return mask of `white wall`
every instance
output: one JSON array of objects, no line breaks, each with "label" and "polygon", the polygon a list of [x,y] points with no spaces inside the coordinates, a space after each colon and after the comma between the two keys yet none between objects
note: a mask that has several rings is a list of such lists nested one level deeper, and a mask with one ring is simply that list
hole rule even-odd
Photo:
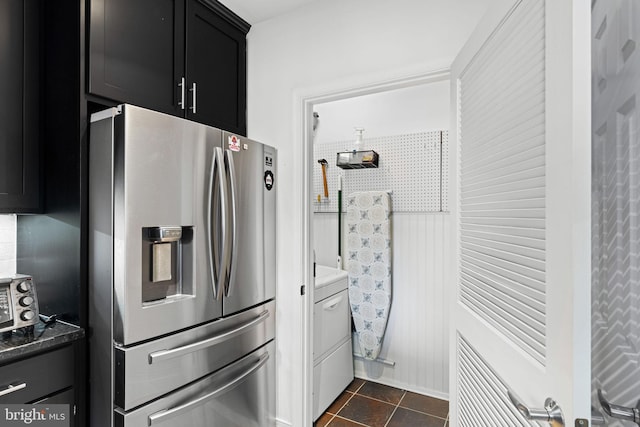
[{"label": "white wall", "polygon": [[305,281],[303,267],[304,263],[303,206],[311,201],[303,199],[303,151],[301,135],[297,133],[295,101],[301,92],[319,94],[357,87],[448,67],[486,9],[487,0],[321,0],[310,4],[284,16],[255,24],[248,35],[248,133],[250,137],[275,145],[279,149],[277,178],[278,188],[278,309],[277,314],[278,354],[277,415],[282,424],[305,425],[302,415],[302,362],[303,340],[302,298],[298,289]]},{"label": "white wall", "polygon": [[369,138],[448,129],[449,125],[449,80],[444,80],[439,82],[435,82],[396,90],[360,96],[316,105],[313,110],[319,114],[319,123],[314,140],[316,144],[355,139],[355,127],[365,128],[364,137]]},{"label": "white wall", "polygon": [[10,276],[16,273],[16,215],[0,215],[0,277],[5,277]]}]

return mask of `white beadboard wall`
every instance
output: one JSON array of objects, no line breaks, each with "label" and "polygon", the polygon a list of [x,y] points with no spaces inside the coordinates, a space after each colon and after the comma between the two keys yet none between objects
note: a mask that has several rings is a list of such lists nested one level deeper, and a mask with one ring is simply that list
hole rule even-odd
[{"label": "white beadboard wall", "polygon": [[10,276],[16,273],[16,215],[0,215],[0,277],[5,277]]},{"label": "white beadboard wall", "polygon": [[[377,362],[355,359],[355,375],[361,378],[448,400],[448,324],[448,296],[446,270],[450,255],[450,240],[449,236],[450,216],[446,213],[404,213],[394,212],[392,217],[393,283],[393,299],[388,323],[380,358],[396,362],[393,367]],[[316,249],[316,260],[319,264],[335,266],[337,250],[337,213],[314,213],[314,245]]]}]

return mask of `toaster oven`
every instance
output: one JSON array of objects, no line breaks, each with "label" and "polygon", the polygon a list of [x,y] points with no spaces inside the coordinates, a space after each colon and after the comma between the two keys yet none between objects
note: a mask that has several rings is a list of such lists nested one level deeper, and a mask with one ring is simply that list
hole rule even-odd
[{"label": "toaster oven", "polygon": [[35,285],[32,277],[25,275],[16,275],[8,278],[0,278],[0,332],[12,330],[19,328],[36,324],[39,319],[39,313]]}]

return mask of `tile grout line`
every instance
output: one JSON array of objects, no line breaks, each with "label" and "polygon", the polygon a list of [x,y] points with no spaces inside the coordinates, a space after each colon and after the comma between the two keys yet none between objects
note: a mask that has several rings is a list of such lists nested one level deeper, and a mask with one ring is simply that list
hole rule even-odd
[{"label": "tile grout line", "polygon": [[[390,402],[366,395],[358,393],[358,397],[359,396],[372,400],[390,405],[395,406],[399,406],[403,409],[410,411],[415,412],[435,418],[443,420],[447,421],[446,420],[446,419],[441,416],[411,408],[409,407],[401,406],[400,403],[402,401],[402,397],[397,405]],[[406,395],[406,390],[405,393]],[[403,396],[404,398],[404,393]]]},{"label": "tile grout line", "polygon": [[331,426],[330,425],[331,423],[336,416],[337,415],[333,414],[327,412],[327,413],[332,416],[331,417],[329,421],[321,427]]},{"label": "tile grout line", "polygon": [[355,424],[365,427],[372,427],[352,419],[343,417],[338,415],[335,415],[333,419],[338,418],[342,420],[348,421]]},{"label": "tile grout line", "polygon": [[360,380],[364,381],[353,391],[346,390],[344,391],[352,394],[339,409],[334,414],[330,412],[324,412],[332,416],[326,426],[330,426],[331,424],[336,418],[349,421],[365,427],[371,427],[367,425],[355,420],[338,415],[339,412],[346,407],[348,403],[352,400],[355,395],[385,404],[394,406],[393,410],[383,427],[387,427],[399,407],[403,409],[432,417],[444,421],[443,427],[448,423],[450,413],[449,415],[448,411],[445,419],[440,416],[408,407],[400,406],[409,391],[400,389],[403,393],[397,404],[393,404],[390,402],[360,393],[361,390],[368,381],[363,379]]},{"label": "tile grout line", "polygon": [[[333,414],[329,412],[324,412],[333,416],[325,426],[330,426],[331,422],[337,417],[343,419],[347,419],[342,417],[338,416],[338,413],[347,405],[349,401],[353,399],[353,398],[366,382],[363,379],[363,383],[352,393],[350,391],[346,390],[342,393],[350,393],[351,395],[341,407],[337,410],[335,414]],[[348,420],[351,421],[355,421],[353,420]],[[364,426],[367,427],[369,426]]]},{"label": "tile grout line", "polygon": [[355,395],[355,393],[346,392],[346,393],[350,393],[351,395],[339,409],[333,414],[332,413],[327,411],[327,413],[331,414],[335,416],[337,416],[340,411],[347,405],[350,400],[352,400]]},{"label": "tile grout line", "polygon": [[391,414],[384,426],[385,427],[387,427],[389,423],[393,417],[397,410],[400,404],[406,395],[406,389],[403,393],[403,394],[396,405],[395,405],[394,409]]},{"label": "tile grout line", "polygon": [[359,394],[357,395],[365,398],[383,403],[394,406],[398,405],[391,402],[387,401],[386,401],[373,397],[362,394]]},{"label": "tile grout line", "polygon": [[357,394],[360,389],[368,382],[365,380],[361,380],[363,381],[361,385],[352,393]]},{"label": "tile grout line", "polygon": [[447,418],[445,418],[441,417],[441,416],[426,412],[403,406],[401,406],[401,408],[409,411],[416,412],[420,414],[427,415],[431,417],[443,420],[447,421],[448,415]]},{"label": "tile grout line", "polygon": [[[401,406],[401,408],[429,416],[447,421],[448,421],[449,416],[449,412],[447,411],[446,419],[438,415],[409,407],[405,406]],[[405,390],[405,392],[398,404],[400,406],[401,403],[404,398],[408,392],[408,391]],[[441,399],[435,398],[428,396],[429,397],[433,399],[442,400],[444,399]]]}]

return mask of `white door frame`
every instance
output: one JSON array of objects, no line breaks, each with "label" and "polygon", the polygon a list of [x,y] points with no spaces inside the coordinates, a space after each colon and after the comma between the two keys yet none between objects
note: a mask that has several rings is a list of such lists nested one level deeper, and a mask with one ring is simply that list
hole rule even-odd
[{"label": "white door frame", "polygon": [[306,293],[301,299],[301,321],[303,365],[300,372],[302,381],[303,401],[300,421],[293,425],[312,426],[313,402],[312,398],[313,388],[312,378],[313,374],[313,306],[314,302],[313,271],[313,235],[312,231],[313,209],[313,111],[313,105],[334,101],[441,81],[449,79],[449,68],[423,71],[411,74],[396,73],[386,77],[377,77],[364,76],[348,81],[335,82],[321,87],[315,87],[296,90],[294,94],[294,133],[295,139],[302,141],[303,146],[301,159],[303,174],[303,196],[302,217],[303,255],[304,263],[303,270]]}]

